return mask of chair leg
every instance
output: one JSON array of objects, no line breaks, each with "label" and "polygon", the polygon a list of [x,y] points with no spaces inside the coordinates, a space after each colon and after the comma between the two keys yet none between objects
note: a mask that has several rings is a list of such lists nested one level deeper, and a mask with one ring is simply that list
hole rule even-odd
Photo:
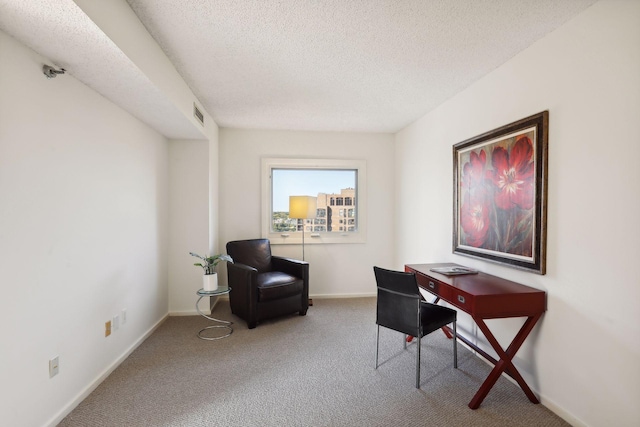
[{"label": "chair leg", "polygon": [[454,367],[456,370],[458,366],[457,359],[457,329],[456,325],[457,323],[455,320],[453,323],[453,343],[454,363]]},{"label": "chair leg", "polygon": [[419,335],[417,338],[417,346],[416,367],[416,388],[420,390],[420,365],[421,345],[421,338]]},{"label": "chair leg", "polygon": [[376,342],[376,346],[375,365],[375,369],[379,368],[378,367],[378,363],[379,345],[379,337],[380,325],[377,325]]},{"label": "chair leg", "polygon": [[404,334],[403,335],[403,344],[405,351],[407,348],[407,339],[408,335]]}]

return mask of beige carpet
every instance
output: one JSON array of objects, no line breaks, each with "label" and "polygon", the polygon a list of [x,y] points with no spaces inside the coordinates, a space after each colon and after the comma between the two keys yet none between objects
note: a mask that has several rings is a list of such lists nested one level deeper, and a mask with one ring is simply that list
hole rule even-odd
[{"label": "beige carpet", "polygon": [[381,366],[374,371],[375,341],[375,298],[316,300],[305,317],[295,315],[260,324],[256,329],[248,330],[245,323],[231,315],[227,302],[222,302],[215,308],[214,317],[235,321],[234,332],[230,337],[217,341],[203,341],[196,337],[197,331],[210,323],[202,317],[171,317],[59,425],[64,426],[379,426],[563,426],[569,425],[540,404],[531,404],[519,387],[501,377],[477,411],[466,406],[490,370],[489,366],[459,345],[459,370],[453,368],[451,343],[440,331],[423,338],[421,390],[415,388],[415,344],[403,351],[400,333],[381,329]]}]

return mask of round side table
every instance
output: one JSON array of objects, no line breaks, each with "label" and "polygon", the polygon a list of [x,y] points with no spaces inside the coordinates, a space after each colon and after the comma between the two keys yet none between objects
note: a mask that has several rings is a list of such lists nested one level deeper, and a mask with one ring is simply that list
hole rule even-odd
[{"label": "round side table", "polygon": [[[205,314],[199,309],[199,303],[202,298],[227,294],[231,291],[231,288],[225,286],[221,286],[217,289],[212,291],[206,291],[203,289],[198,290],[197,293],[199,297],[196,303],[196,309],[199,314],[209,320],[219,323],[219,325],[214,325],[208,326],[200,330],[197,335],[200,339],[213,341],[227,337],[231,335],[233,331],[232,326],[233,322],[216,319]],[[202,336],[202,334],[205,330],[212,329],[216,329],[221,328],[228,330],[228,334],[216,337],[210,337]]]}]

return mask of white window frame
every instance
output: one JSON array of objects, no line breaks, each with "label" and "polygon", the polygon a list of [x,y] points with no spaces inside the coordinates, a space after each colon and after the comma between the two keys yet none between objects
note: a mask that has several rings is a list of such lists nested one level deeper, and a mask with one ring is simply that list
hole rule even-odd
[{"label": "white window frame", "polygon": [[304,244],[362,243],[366,243],[367,215],[366,160],[336,159],[310,159],[288,158],[263,158],[261,178],[262,184],[262,237],[270,240],[271,244],[302,244],[302,232],[275,232],[271,231],[272,199],[272,179],[271,170],[276,169],[314,169],[357,170],[357,175],[355,203],[352,207],[356,209],[357,221],[357,231],[345,232],[306,232]]}]

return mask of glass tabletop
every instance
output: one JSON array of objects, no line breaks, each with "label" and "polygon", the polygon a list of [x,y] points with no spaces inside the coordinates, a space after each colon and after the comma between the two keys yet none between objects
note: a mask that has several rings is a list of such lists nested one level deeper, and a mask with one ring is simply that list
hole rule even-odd
[{"label": "glass tabletop", "polygon": [[226,294],[230,292],[231,288],[227,286],[220,286],[215,290],[209,291],[205,291],[205,290],[201,288],[201,289],[197,291],[197,295],[202,296],[213,296]]}]

